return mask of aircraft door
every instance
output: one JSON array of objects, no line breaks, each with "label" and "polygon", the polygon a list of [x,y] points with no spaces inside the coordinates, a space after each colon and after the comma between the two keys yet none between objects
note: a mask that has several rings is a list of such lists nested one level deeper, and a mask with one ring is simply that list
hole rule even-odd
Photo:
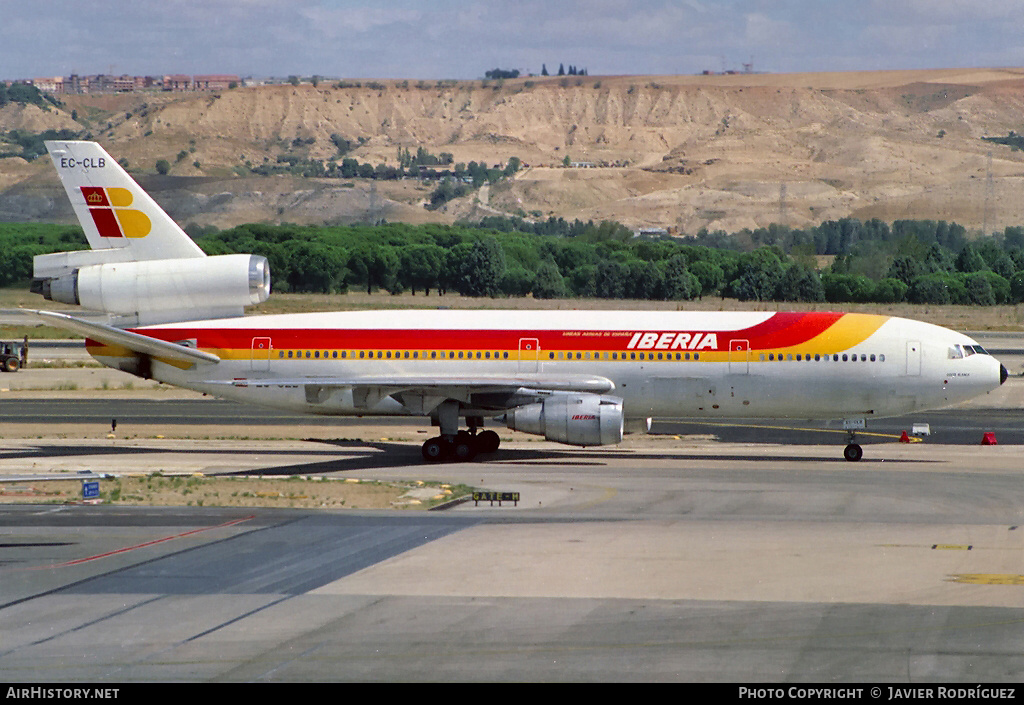
[{"label": "aircraft door", "polygon": [[733,374],[749,374],[749,362],[750,346],[748,340],[735,339],[730,341],[729,346],[729,372]]},{"label": "aircraft door", "polygon": [[251,352],[251,371],[269,371],[269,362],[272,346],[270,337],[255,337],[252,339]]},{"label": "aircraft door", "polygon": [[539,339],[535,338],[521,338],[519,341],[519,359],[518,368],[519,372],[539,372],[540,360],[540,350]]},{"label": "aircraft door", "polygon": [[907,376],[919,376],[921,373],[921,364],[922,360],[921,353],[921,343],[918,341],[907,341],[906,372]]}]

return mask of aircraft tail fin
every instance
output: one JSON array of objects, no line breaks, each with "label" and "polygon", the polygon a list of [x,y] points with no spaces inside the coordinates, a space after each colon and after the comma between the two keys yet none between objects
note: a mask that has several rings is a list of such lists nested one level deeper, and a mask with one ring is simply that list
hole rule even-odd
[{"label": "aircraft tail fin", "polygon": [[85,141],[46,141],[45,145],[90,245],[93,250],[123,250],[119,252],[106,252],[105,261],[138,261],[205,257],[204,253],[191,239],[98,143]]},{"label": "aircraft tail fin", "polygon": [[241,316],[245,307],[264,302],[270,294],[270,272],[264,256],[237,254],[208,257],[185,233],[98,143],[82,141],[49,141],[45,144],[92,249],[39,255],[34,258],[32,290],[49,300],[78,305],[107,314],[110,321],[124,327],[189,320]]}]

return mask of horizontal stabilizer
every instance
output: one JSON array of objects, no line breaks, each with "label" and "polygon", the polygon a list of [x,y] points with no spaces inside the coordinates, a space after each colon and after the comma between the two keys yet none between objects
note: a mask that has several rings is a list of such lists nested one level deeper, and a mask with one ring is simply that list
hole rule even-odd
[{"label": "horizontal stabilizer", "polygon": [[0,311],[3,316],[16,316],[77,333],[102,343],[121,346],[138,353],[188,363],[217,363],[221,359],[216,355],[173,342],[165,341],[103,324],[88,321],[61,313],[40,310],[18,309]]}]

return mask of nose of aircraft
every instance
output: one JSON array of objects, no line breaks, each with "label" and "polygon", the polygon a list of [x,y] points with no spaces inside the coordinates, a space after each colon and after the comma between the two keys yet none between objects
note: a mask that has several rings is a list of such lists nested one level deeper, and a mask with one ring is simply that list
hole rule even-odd
[{"label": "nose of aircraft", "polygon": [[1005,383],[1008,377],[1008,371],[1005,365],[1000,364],[1000,383],[1001,385]]}]

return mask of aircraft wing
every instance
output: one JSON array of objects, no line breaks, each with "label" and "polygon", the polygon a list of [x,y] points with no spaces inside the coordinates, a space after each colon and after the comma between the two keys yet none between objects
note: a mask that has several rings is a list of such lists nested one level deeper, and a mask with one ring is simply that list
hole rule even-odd
[{"label": "aircraft wing", "polygon": [[211,380],[204,384],[243,387],[299,386],[304,388],[307,401],[314,404],[325,402],[335,390],[351,390],[353,406],[369,411],[385,398],[391,397],[398,401],[412,414],[426,415],[432,413],[445,400],[456,400],[477,408],[501,411],[533,401],[536,397],[558,391],[570,391],[603,394],[616,388],[612,381],[604,377],[589,375],[554,375],[538,373],[519,373],[511,375],[490,374],[446,376],[398,375],[357,375],[341,377],[255,378],[239,378],[232,380]]},{"label": "aircraft wing", "polygon": [[388,375],[325,377],[268,378],[264,379],[239,378],[234,380],[210,380],[203,383],[255,387],[313,385],[327,388],[365,386],[390,388],[396,391],[419,390],[435,390],[443,388],[470,388],[476,391],[504,390],[525,388],[539,390],[605,393],[614,389],[615,384],[605,377],[589,375],[556,375],[521,373],[514,375],[460,375],[456,376]]},{"label": "aircraft wing", "polygon": [[189,364],[200,363],[217,363],[221,359],[216,355],[177,343],[161,340],[104,324],[88,321],[65,314],[41,310],[17,309],[0,310],[0,315],[31,319],[37,322],[78,333],[94,340],[112,345],[121,346],[138,353]]}]

